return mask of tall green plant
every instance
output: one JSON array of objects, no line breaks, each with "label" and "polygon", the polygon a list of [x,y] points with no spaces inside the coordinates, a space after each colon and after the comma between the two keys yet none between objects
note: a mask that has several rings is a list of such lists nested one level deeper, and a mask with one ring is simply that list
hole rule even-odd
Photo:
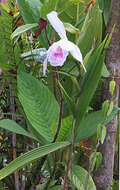
[{"label": "tall green plant", "polygon": [[[83,15],[86,4],[82,1],[63,1],[63,5],[59,0],[37,1],[32,1],[18,0],[19,11],[24,21],[24,25],[19,27],[13,31],[13,27],[9,33],[7,25],[7,34],[10,40],[10,37],[20,43],[22,52],[25,51],[21,56],[24,62],[18,64],[18,70],[15,64],[8,64],[8,57],[4,56],[4,60],[1,64],[3,70],[9,71],[11,69],[17,69],[17,91],[16,106],[18,110],[25,118],[24,122],[27,127],[29,132],[22,127],[19,120],[15,122],[8,119],[4,119],[0,121],[0,127],[31,139],[34,146],[33,150],[27,152],[20,156],[10,163],[4,168],[0,170],[0,179],[4,179],[9,175],[18,170],[27,166],[31,172],[30,164],[40,159],[41,163],[37,168],[35,172],[42,172],[45,168],[49,173],[49,178],[45,184],[45,189],[51,189],[51,182],[55,175],[56,178],[57,162],[64,166],[64,181],[63,190],[65,190],[67,183],[67,179],[70,175],[68,171],[72,170],[72,181],[75,188],[80,189],[84,189],[86,176],[90,174],[78,165],[72,165],[72,154],[74,154],[74,146],[81,141],[88,138],[97,132],[97,126],[105,120],[101,110],[95,112],[89,113],[88,109],[101,77],[104,61],[106,42],[106,38],[102,43],[102,14],[97,1],[96,2],[94,7],[90,6],[87,15],[85,15],[83,20]],[[55,24],[54,26],[54,18],[51,18],[52,28],[45,16],[52,10],[58,11],[59,15],[65,21],[64,26],[59,22],[61,24],[61,28]],[[63,67],[57,67],[60,63],[57,63],[56,67],[51,67],[51,61],[50,56],[56,57],[64,55],[64,50],[67,56],[69,51],[75,59],[69,56],[66,61]],[[14,63],[14,57],[20,58],[14,48],[14,43],[10,41],[11,43],[9,47],[10,50],[8,55],[13,57],[12,63]],[[69,155],[68,163],[62,162],[62,155],[58,159],[55,152],[55,151],[59,150],[59,155],[66,154],[66,150],[71,153]],[[109,122],[117,113],[118,109],[114,108],[104,124]],[[5,20],[7,15],[9,21],[12,25],[12,17],[8,14],[6,10],[2,9],[2,14]],[[91,177],[88,181],[88,190],[95,189],[96,188]],[[79,62],[86,56],[84,62],[87,72],[84,73]],[[30,39],[29,44],[29,51],[24,42],[26,33]],[[57,51],[51,55],[52,50],[53,52],[55,44],[59,44]],[[2,49],[0,53],[3,54],[5,38],[2,41]],[[76,41],[82,52],[83,58],[78,48],[73,42]],[[54,184],[53,189],[59,185],[59,179]],[[66,31],[64,31],[64,27],[70,33],[66,37]],[[38,34],[38,38],[35,38],[35,30]],[[52,159],[50,153],[54,153]],[[55,16],[58,13],[52,12]],[[52,29],[56,29],[57,33]],[[60,35],[61,41],[58,39]],[[3,22],[0,26],[3,27]],[[39,147],[35,148],[37,144]],[[48,69],[47,66],[47,62],[48,60]],[[80,28],[74,28],[78,26]],[[80,9],[82,13],[80,14]]]}]

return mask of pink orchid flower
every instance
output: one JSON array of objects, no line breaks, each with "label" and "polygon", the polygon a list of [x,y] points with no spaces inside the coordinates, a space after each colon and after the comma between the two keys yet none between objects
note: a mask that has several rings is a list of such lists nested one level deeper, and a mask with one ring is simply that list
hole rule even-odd
[{"label": "pink orchid flower", "polygon": [[47,13],[47,17],[52,26],[58,34],[59,35],[61,39],[58,41],[52,44],[49,48],[47,52],[47,56],[45,60],[44,59],[43,68],[43,73],[45,76],[47,67],[47,62],[49,62],[51,66],[55,67],[58,66],[62,66],[66,60],[67,57],[70,52],[71,54],[75,59],[81,63],[85,71],[86,71],[85,67],[83,63],[82,55],[80,51],[79,47],[72,42],[67,39],[66,31],[65,30],[64,25],[58,17],[57,14],[57,12],[53,11],[48,14]]}]

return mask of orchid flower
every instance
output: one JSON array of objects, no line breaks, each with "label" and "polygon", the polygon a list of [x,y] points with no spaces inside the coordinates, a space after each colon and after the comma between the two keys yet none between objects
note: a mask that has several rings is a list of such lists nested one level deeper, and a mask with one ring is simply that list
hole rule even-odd
[{"label": "orchid flower", "polygon": [[51,66],[55,67],[58,66],[62,66],[66,60],[67,57],[70,52],[71,54],[77,61],[81,62],[82,65],[85,71],[87,71],[86,70],[83,63],[82,55],[80,51],[80,50],[77,45],[76,45],[72,42],[67,39],[66,31],[65,30],[64,25],[60,19],[58,18],[57,13],[58,12],[53,11],[48,14],[47,13],[47,17],[52,26],[58,34],[59,35],[61,39],[58,41],[53,43],[49,48],[47,52],[47,56],[45,60],[44,59],[43,68],[43,74],[45,75],[47,67],[47,62],[49,62]]}]

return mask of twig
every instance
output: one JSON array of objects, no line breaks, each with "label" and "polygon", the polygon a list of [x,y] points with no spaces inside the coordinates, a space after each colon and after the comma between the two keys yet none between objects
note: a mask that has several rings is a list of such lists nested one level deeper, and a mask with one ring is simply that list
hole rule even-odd
[{"label": "twig", "polygon": [[[10,90],[10,112],[13,114],[15,114],[15,105],[14,94],[12,88],[13,90],[12,84],[12,80],[10,80],[9,88]],[[16,154],[16,135],[17,134],[13,133],[12,138],[13,153],[13,159],[16,159],[17,155]],[[14,172],[15,186],[15,190],[20,190],[19,185],[19,173],[18,172]],[[16,121],[16,117],[14,115],[10,116],[12,117],[12,120]]]},{"label": "twig", "polygon": [[64,179],[63,189],[61,190],[67,190],[66,187],[68,180],[68,174],[71,167],[72,163],[71,159],[70,159],[67,166],[65,174]]}]

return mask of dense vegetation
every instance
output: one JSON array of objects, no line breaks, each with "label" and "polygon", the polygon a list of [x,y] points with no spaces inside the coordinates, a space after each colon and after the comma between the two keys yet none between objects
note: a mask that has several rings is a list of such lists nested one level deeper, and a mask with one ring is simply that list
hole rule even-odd
[{"label": "dense vegetation", "polygon": [[[107,132],[107,125],[118,115],[119,107],[114,104],[114,100],[116,85],[116,81],[107,68],[105,64],[105,60],[106,52],[113,34],[116,26],[113,24],[110,34],[106,33],[110,10],[110,1],[86,0],[31,0],[27,1],[23,0],[9,0],[7,4],[1,3],[0,14],[0,169],[0,189],[31,190],[35,189],[62,190],[96,190],[96,185],[92,179],[102,162],[102,154],[98,147],[104,144]],[[115,150],[115,156],[114,179],[108,188],[118,189],[118,150],[119,136],[117,131]],[[103,87],[109,77],[110,80],[108,89],[110,98],[104,99],[101,98],[105,92]]]}]

